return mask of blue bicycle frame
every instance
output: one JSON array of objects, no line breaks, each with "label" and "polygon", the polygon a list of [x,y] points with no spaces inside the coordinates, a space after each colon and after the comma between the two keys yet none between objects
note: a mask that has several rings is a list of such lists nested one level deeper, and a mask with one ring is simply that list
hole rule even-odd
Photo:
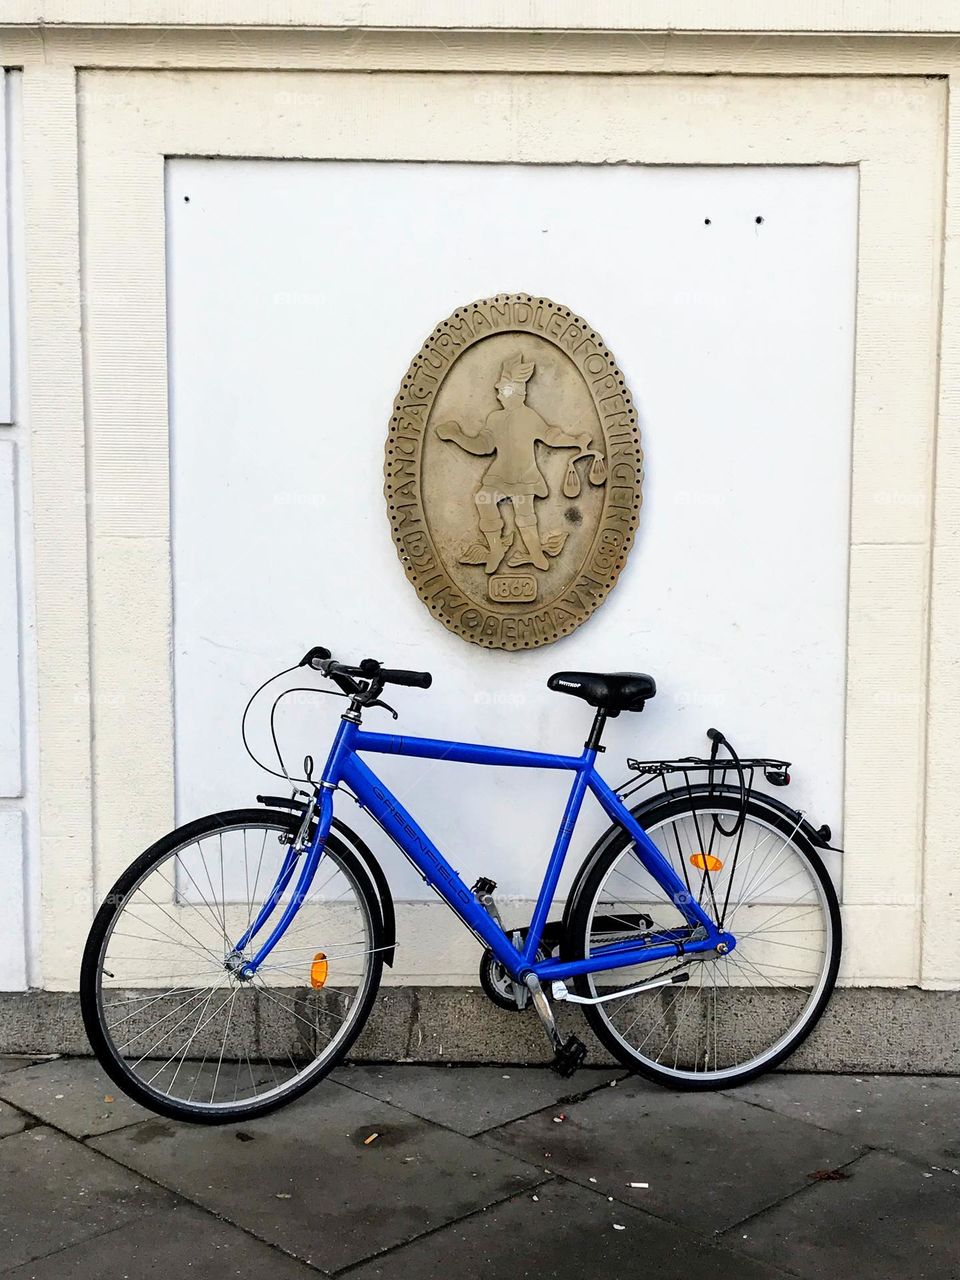
[{"label": "blue bicycle frame", "polygon": [[[241,954],[266,925],[303,858],[296,887],[269,935],[242,967],[245,974],[255,973],[282,937],[310,890],[332,822],[334,790],[343,783],[394,841],[423,877],[480,941],[489,948],[513,980],[519,982],[532,972],[542,981],[564,980],[579,975],[716,950],[719,943],[729,951],[737,945],[733,935],[720,931],[614,791],[595,770],[597,751],[587,746],[579,757],[363,731],[357,721],[344,715],[327,760],[318,794],[316,827],[305,849],[290,848],[271,892],[253,923],[236,944],[235,952]],[[391,791],[358,756],[365,752],[484,765],[571,771],[573,783],[522,949],[518,949]],[[588,958],[566,961],[536,958],[575,825],[587,790],[591,791],[607,815],[631,837],[636,858],[676,905],[690,928],[658,930],[646,943],[619,942],[595,947]]]}]

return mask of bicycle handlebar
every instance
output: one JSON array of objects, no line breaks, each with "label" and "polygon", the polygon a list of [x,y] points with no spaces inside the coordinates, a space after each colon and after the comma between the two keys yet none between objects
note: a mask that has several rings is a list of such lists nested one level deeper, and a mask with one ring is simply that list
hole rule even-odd
[{"label": "bicycle handlebar", "polygon": [[428,672],[421,672],[409,670],[380,668],[379,677],[388,683],[404,686],[426,689],[432,685],[432,674]]},{"label": "bicycle handlebar", "polygon": [[382,667],[379,661],[371,658],[365,658],[356,666],[340,663],[333,660],[329,650],[321,646],[315,646],[305,654],[299,665],[308,666],[333,679],[346,693],[358,690],[353,681],[358,677],[382,684],[389,684],[426,689],[432,685],[432,673]]}]

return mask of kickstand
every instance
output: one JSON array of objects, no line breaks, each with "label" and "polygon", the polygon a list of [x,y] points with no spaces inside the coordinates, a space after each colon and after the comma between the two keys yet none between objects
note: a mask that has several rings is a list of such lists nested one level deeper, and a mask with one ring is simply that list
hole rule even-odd
[{"label": "kickstand", "polygon": [[585,1060],[587,1052],[586,1046],[575,1036],[571,1035],[565,1042],[561,1039],[551,1004],[535,974],[528,974],[524,981],[531,994],[534,1006],[554,1050],[554,1057],[551,1067],[559,1075],[566,1078],[572,1076]]}]

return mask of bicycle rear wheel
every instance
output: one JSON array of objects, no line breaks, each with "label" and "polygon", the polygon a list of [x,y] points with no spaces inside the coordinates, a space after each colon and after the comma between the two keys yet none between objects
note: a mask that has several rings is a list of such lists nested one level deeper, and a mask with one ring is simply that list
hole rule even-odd
[{"label": "bicycle rear wheel", "polygon": [[[739,799],[681,794],[667,796],[643,815],[643,827],[707,914],[736,937],[738,945],[726,956],[672,958],[578,978],[577,995],[612,998],[583,1008],[599,1040],[626,1066],[672,1088],[715,1089],[745,1082],[784,1061],[807,1036],[823,1012],[835,984],[841,949],[840,915],[835,891],[821,860],[796,823],[754,793],[747,799],[742,830],[731,835],[740,811]],[[594,948],[620,940],[638,941],[646,933],[686,924],[677,906],[638,861],[626,831],[615,832],[578,885],[564,952],[569,959],[589,956]],[[619,997],[616,993],[674,973],[688,973],[687,981]]]},{"label": "bicycle rear wheel", "polygon": [[[83,958],[80,987],[82,1014],[92,1047],[109,1076],[136,1101],[171,1118],[217,1124],[260,1116],[301,1095],[327,1074],[346,1054],[370,1011],[382,975],[382,928],[378,900],[366,872],[350,851],[331,833],[308,895],[278,944],[252,979],[242,978],[226,960],[271,893],[299,819],[263,809],[220,813],[180,828],[153,845],[120,877],[94,919]],[[266,938],[297,886],[296,871],[265,926],[245,952],[247,959]]]}]

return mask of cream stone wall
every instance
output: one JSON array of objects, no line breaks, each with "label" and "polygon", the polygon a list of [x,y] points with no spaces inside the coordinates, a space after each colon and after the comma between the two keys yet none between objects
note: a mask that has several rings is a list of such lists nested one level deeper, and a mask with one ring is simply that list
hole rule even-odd
[{"label": "cream stone wall", "polygon": [[[41,909],[39,979],[49,989],[72,990],[93,904],[132,854],[169,826],[174,815],[163,157],[173,155],[576,163],[858,165],[860,189],[845,758],[843,893],[847,942],[843,981],[853,985],[960,987],[960,897],[954,888],[956,793],[951,767],[960,724],[960,673],[955,655],[960,607],[960,280],[956,82],[960,53],[951,6],[921,5],[887,5],[731,4],[719,14],[701,4],[589,6],[593,30],[583,30],[587,6],[571,4],[486,5],[344,5],[324,10],[329,29],[299,29],[315,17],[298,4],[93,4],[48,4],[43,25],[15,2],[0,10],[0,63],[22,69],[23,211],[37,633]],[[438,935],[453,980],[472,981],[473,959],[428,907],[409,907],[400,920],[411,928],[398,981],[437,981],[415,938]],[[486,109],[471,105],[481,83]]]}]

